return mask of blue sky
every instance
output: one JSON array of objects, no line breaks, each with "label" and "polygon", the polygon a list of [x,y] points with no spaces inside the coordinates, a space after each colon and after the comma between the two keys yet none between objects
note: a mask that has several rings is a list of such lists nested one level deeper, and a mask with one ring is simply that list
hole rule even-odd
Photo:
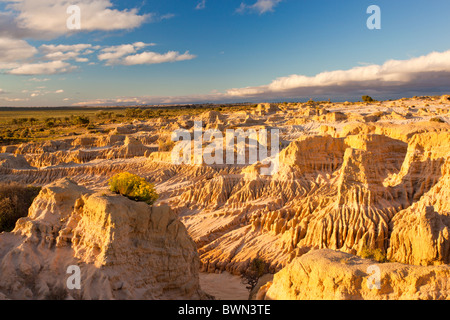
[{"label": "blue sky", "polygon": [[[212,102],[307,100],[311,98],[330,98],[334,100],[354,100],[366,93],[381,99],[423,94],[441,94],[450,92],[450,20],[448,16],[450,4],[449,0],[413,1],[315,0],[168,0],[162,1],[68,0],[0,0],[0,106],[31,106],[145,104]],[[366,12],[369,5],[378,5],[381,10],[381,30],[369,30],[365,24],[369,16]],[[81,29],[77,31],[67,29],[66,22],[70,15],[65,10],[71,3],[80,7]]]}]

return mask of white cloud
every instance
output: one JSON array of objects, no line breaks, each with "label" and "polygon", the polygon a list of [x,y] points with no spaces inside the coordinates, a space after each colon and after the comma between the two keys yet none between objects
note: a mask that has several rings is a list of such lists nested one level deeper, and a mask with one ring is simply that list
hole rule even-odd
[{"label": "white cloud", "polygon": [[[148,51],[141,52],[148,47],[157,45],[153,43],[136,42],[134,43],[107,47],[103,48],[89,44],[79,44],[65,45],[47,44],[41,45],[38,49],[30,45],[26,41],[6,38],[0,38],[0,49],[3,49],[3,55],[0,55],[0,69],[9,74],[16,75],[45,75],[70,72],[78,68],[71,64],[71,62],[88,63],[89,59],[86,56],[96,52],[98,53],[97,57],[99,61],[104,61],[106,65],[123,65],[154,64],[190,60],[196,57],[188,52],[182,53],[175,51],[170,51],[166,53],[159,53]],[[96,63],[92,62],[86,65],[90,66]],[[35,81],[43,81],[36,78]]]},{"label": "white cloud", "polygon": [[195,9],[198,10],[202,10],[206,8],[206,0],[201,0],[197,5]]},{"label": "white cloud", "polygon": [[166,13],[168,14],[160,15],[162,16],[154,15],[154,19],[153,17],[152,22],[156,22],[166,20],[171,19],[177,15],[170,13]]},{"label": "white cloud", "polygon": [[38,75],[63,73],[72,71],[77,68],[69,62],[88,63],[87,66],[96,64],[85,56],[101,51],[98,55],[98,59],[107,65],[122,64],[131,65],[141,63],[160,63],[168,61],[179,61],[194,58],[187,53],[183,54],[171,51],[163,54],[141,52],[146,47],[156,45],[152,43],[137,42],[130,45],[122,45],[103,49],[99,46],[88,44],[58,45],[54,44],[46,44],[36,48],[23,39],[49,39],[65,35],[69,35],[74,32],[67,29],[67,20],[71,14],[66,13],[69,6],[75,5],[80,7],[81,15],[81,31],[96,31],[126,30],[138,27],[145,22],[155,22],[170,19],[176,15],[170,13],[163,15],[153,13],[139,14],[137,8],[119,10],[115,8],[111,0],[0,0],[0,3],[6,3],[0,14],[0,71],[8,74],[19,75]]},{"label": "white cloud", "polygon": [[29,101],[29,98],[13,98],[5,97],[1,97],[0,100],[6,101],[9,102],[16,102],[14,103],[20,102],[24,102]]},{"label": "white cloud", "polygon": [[49,95],[50,94],[60,94],[66,92],[62,89],[56,90],[55,91],[43,90],[47,88],[45,87],[37,87],[35,90],[31,91],[26,90],[22,90],[22,93],[29,93],[29,96],[32,98]]},{"label": "white cloud", "polygon": [[51,80],[48,78],[31,78],[29,79],[28,80],[28,81],[35,82],[46,82]]},{"label": "white cloud", "polygon": [[175,51],[170,51],[164,54],[160,54],[155,52],[145,52],[138,54],[125,57],[121,62],[121,64],[126,65],[156,64],[180,61],[191,60],[197,57],[191,54],[187,51],[183,54]]},{"label": "white cloud", "polygon": [[76,59],[79,55],[79,53],[75,52],[52,52],[54,53],[49,53],[44,56],[43,58],[47,60],[58,60],[62,61],[67,60],[72,60]]},{"label": "white cloud", "polygon": [[376,94],[392,96],[393,94],[402,95],[407,91],[414,95],[421,92],[432,92],[447,93],[450,86],[450,50],[445,52],[434,52],[427,55],[407,60],[390,60],[381,65],[358,66],[348,70],[327,71],[311,77],[300,75],[293,75],[276,79],[267,85],[232,89],[222,92],[212,92],[208,94],[199,94],[180,96],[155,96],[125,97],[106,99],[101,99],[81,102],[77,105],[121,105],[158,104],[177,104],[232,101],[266,101],[271,99],[276,100],[287,98],[301,99],[316,96],[335,98],[339,97],[360,96],[369,92]]},{"label": "white cloud", "polygon": [[132,44],[134,45],[133,46],[138,49],[140,49],[150,46],[156,46],[156,44],[154,43],[148,43],[140,42],[136,42]]},{"label": "white cloud", "polygon": [[90,48],[93,46],[90,44],[84,44],[64,45],[57,45],[51,44],[49,45],[41,45],[39,48],[40,51],[44,53],[66,52],[79,52]]},{"label": "white cloud", "polygon": [[89,60],[86,58],[80,57],[80,55],[90,54],[93,51],[89,49],[93,46],[90,44],[85,44],[63,45],[56,45],[50,44],[52,45],[43,45],[39,47],[39,52],[43,54],[43,60],[57,60],[61,61],[68,60],[74,60],[78,62],[85,62]]},{"label": "white cloud", "polygon": [[[30,45],[23,40],[0,38],[0,50],[3,49],[3,53],[0,57],[0,69],[3,69],[6,73],[16,75],[38,75],[64,73],[72,71],[77,68],[66,61],[72,60],[78,62],[86,62],[90,61],[84,55],[90,54],[94,52],[92,49],[98,50],[100,47],[89,44],[57,45],[52,44],[48,45],[41,45],[38,49]],[[33,78],[28,81],[47,81],[50,79],[43,79]]]},{"label": "white cloud", "polygon": [[106,65],[128,65],[155,64],[188,60],[194,59],[196,55],[191,55],[188,51],[183,54],[175,51],[170,51],[164,54],[148,51],[138,53],[138,51],[148,46],[153,46],[156,44],[137,42],[133,44],[124,44],[124,45],[108,47],[101,50],[102,53],[97,56],[100,61],[106,61]]},{"label": "white cloud", "polygon": [[450,85],[450,51],[440,53],[434,52],[427,55],[407,60],[390,60],[381,65],[358,66],[348,70],[340,70],[324,72],[311,77],[300,75],[293,75],[279,78],[266,85],[227,90],[227,95],[235,97],[254,97],[299,96],[311,94],[344,94],[361,90],[389,91],[401,88],[417,88],[435,86],[446,86]]},{"label": "white cloud", "polygon": [[4,38],[0,38],[0,63],[7,63],[19,61],[27,59],[33,57],[37,53],[37,49],[29,44],[23,40],[7,38],[3,37]]},{"label": "white cloud", "polygon": [[132,44],[126,44],[122,45],[109,47],[102,49],[102,53],[98,55],[98,59],[101,61],[107,61],[106,63],[107,65],[118,64],[121,58],[126,55],[135,53],[137,49],[141,47],[140,45],[136,46]]},{"label": "white cloud", "polygon": [[151,14],[139,14],[136,8],[121,10],[116,9],[110,0],[75,0],[71,1],[65,0],[17,0],[11,1],[5,0],[10,3],[7,7],[10,11],[8,17],[11,21],[11,12],[14,12],[14,24],[9,27],[12,33],[18,33],[17,29],[22,30],[23,33],[27,33],[39,38],[52,37],[70,33],[66,23],[70,15],[66,11],[70,5],[76,5],[80,7],[81,13],[81,31],[91,31],[100,30],[104,31],[133,29],[138,27],[151,18]]},{"label": "white cloud", "polygon": [[255,12],[259,14],[263,14],[267,12],[273,12],[275,7],[283,0],[258,0],[252,5],[247,5],[244,1],[236,11],[237,12],[243,14],[241,13],[250,12]]},{"label": "white cloud", "polygon": [[34,63],[23,64],[12,69],[7,72],[8,74],[17,75],[47,75],[63,73],[72,71],[77,68],[64,61],[50,61],[52,62]]}]

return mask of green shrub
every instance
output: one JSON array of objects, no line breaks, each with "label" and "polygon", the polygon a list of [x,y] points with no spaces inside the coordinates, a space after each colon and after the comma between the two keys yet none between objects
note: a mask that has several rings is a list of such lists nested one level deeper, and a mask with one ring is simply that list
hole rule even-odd
[{"label": "green shrub", "polygon": [[436,118],[431,118],[430,121],[433,122],[441,123],[445,123],[446,122],[442,119],[438,117],[434,117]]},{"label": "green shrub", "polygon": [[100,111],[95,114],[96,118],[101,119],[110,119],[114,117],[114,112],[102,111]]},{"label": "green shrub", "polygon": [[164,137],[160,137],[158,141],[159,149],[160,152],[167,152],[172,151],[175,145],[175,143],[176,142],[172,141],[171,136],[168,136]]},{"label": "green shrub", "polygon": [[365,102],[373,102],[375,101],[372,97],[365,95],[363,96],[362,97],[362,101]]},{"label": "green shrub", "polygon": [[128,108],[130,109],[126,109],[125,113],[126,117],[133,118],[138,118],[142,116],[143,112],[143,110],[139,108]]},{"label": "green shrub", "polygon": [[88,117],[80,116],[72,116],[71,119],[72,124],[74,125],[81,126],[85,126],[89,125],[90,121]]},{"label": "green shrub", "polygon": [[377,261],[381,263],[387,261],[386,255],[382,249],[378,248],[374,249],[366,246],[364,246],[359,253],[359,257],[366,259],[371,259]]},{"label": "green shrub", "polygon": [[151,206],[159,197],[157,193],[153,184],[149,183],[143,178],[128,172],[124,172],[116,175],[112,177],[109,181],[110,190],[115,193],[123,195],[132,200],[145,202]]},{"label": "green shrub", "polygon": [[250,292],[255,288],[260,278],[265,274],[269,272],[269,266],[264,260],[259,258],[254,258],[256,259],[251,260],[248,267],[241,275],[241,282],[246,285],[247,290]]},{"label": "green shrub", "polygon": [[26,186],[16,183],[0,183],[0,232],[9,232],[13,230],[18,219],[22,217],[26,217],[28,214],[28,210],[36,196],[41,192],[39,187]]}]

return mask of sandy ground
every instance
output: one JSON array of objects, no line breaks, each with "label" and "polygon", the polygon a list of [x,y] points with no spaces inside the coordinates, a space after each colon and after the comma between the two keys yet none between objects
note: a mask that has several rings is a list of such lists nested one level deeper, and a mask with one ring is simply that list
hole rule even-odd
[{"label": "sandy ground", "polygon": [[231,274],[227,272],[224,272],[220,274],[210,273],[200,273],[200,284],[202,289],[207,293],[214,296],[218,300],[248,300],[249,292],[241,282],[240,277]]}]

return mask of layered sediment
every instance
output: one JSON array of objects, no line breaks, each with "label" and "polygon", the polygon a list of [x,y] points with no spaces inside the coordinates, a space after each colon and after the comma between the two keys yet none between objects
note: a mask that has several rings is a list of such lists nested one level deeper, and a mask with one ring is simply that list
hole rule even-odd
[{"label": "layered sediment", "polygon": [[[2,278],[0,285],[0,294],[7,299],[193,299],[209,298],[199,287],[198,271],[200,263],[194,243],[183,226],[168,206],[152,206],[132,201],[124,197],[103,192],[97,193],[77,185],[66,178],[44,187],[31,206],[28,217],[20,219],[11,233],[0,234],[0,271]],[[71,265],[80,269],[79,288],[72,288],[67,285],[70,275]]]},{"label": "layered sediment", "polygon": [[[168,204],[184,225],[195,243],[200,259],[199,267],[202,271],[239,273],[246,269],[250,260],[258,257],[265,260],[273,273],[283,270],[306,254],[327,248],[355,256],[367,250],[377,250],[392,262],[429,269],[448,265],[450,257],[449,222],[450,210],[449,198],[450,182],[450,105],[446,99],[416,98],[356,105],[348,103],[261,104],[252,110],[233,114],[209,112],[197,117],[183,116],[178,119],[136,123],[117,127],[110,135],[69,139],[44,143],[5,147],[0,158],[0,180],[13,180],[42,185],[68,175],[80,185],[96,189],[104,188],[109,177],[118,172],[127,171],[141,175],[155,184],[160,197],[159,203]],[[193,131],[194,121],[202,121],[204,129],[216,129],[224,134],[227,129],[256,130],[277,128],[280,132],[278,171],[270,176],[260,174],[261,162],[250,164],[173,164],[170,151],[159,150],[154,142],[178,129]],[[341,297],[356,298],[423,298],[426,294],[420,288],[414,296],[412,281],[405,286],[412,294],[400,293],[403,287],[391,287],[397,293],[374,296],[367,292]],[[388,272],[407,272],[397,265]],[[444,280],[432,278],[431,272],[424,282]],[[430,297],[441,297],[435,292]],[[304,298],[294,294],[291,298]],[[429,271],[416,271],[425,274]]]}]

